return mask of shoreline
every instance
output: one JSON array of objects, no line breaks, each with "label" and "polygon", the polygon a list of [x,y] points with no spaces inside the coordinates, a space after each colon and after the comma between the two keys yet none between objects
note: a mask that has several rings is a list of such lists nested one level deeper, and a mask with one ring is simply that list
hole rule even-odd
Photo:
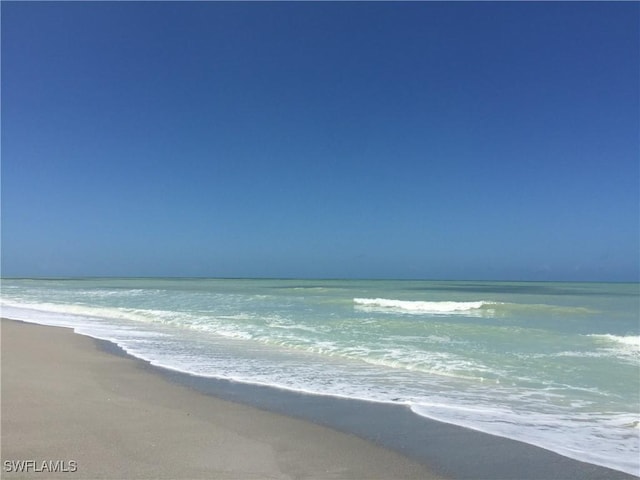
[{"label": "shoreline", "polygon": [[[154,447],[140,452],[141,458],[155,458],[159,464],[150,465],[131,460],[126,471],[105,469],[105,452],[96,452],[83,443],[82,449],[91,460],[78,461],[79,478],[153,477],[184,478],[512,478],[632,479],[637,477],[618,471],[574,460],[535,446],[428,419],[415,414],[406,406],[299,393],[269,387],[195,376],[158,367],[128,354],[113,343],[76,334],[70,329],[2,319],[2,447],[3,473],[11,478],[5,467],[5,460],[73,458],[69,452],[63,458],[48,449],[63,436],[67,450],[79,447],[78,438],[90,436],[104,444],[95,421],[109,424],[113,436],[124,438],[126,444],[145,434],[145,428],[159,429]],[[48,410],[69,406],[69,401],[88,418],[84,424],[73,426],[74,412],[70,412],[66,435],[33,424],[30,437],[20,419],[36,406],[20,401],[20,389],[36,389]],[[68,386],[44,382],[35,374],[51,367],[36,354],[51,350],[67,359],[67,375],[72,373]],[[158,439],[174,440],[177,430],[190,439],[200,431],[200,464],[190,462],[177,468],[176,460],[188,458],[193,445],[178,447],[179,452],[158,448]],[[125,426],[122,417],[116,424],[108,418],[114,403],[101,397],[105,391],[134,406],[129,410],[133,423]],[[85,391],[77,384],[87,368],[94,374],[92,386],[103,389],[84,398]],[[239,419],[244,415],[252,418],[239,440],[233,418]],[[21,363],[29,364],[30,372],[22,381],[12,371]],[[173,399],[173,405],[147,395],[152,388]],[[135,428],[139,411],[144,411],[147,422]],[[217,443],[208,437],[212,429],[202,428],[212,424],[219,428],[211,437],[217,438]],[[80,471],[91,463],[96,466],[88,477]],[[270,427],[257,431],[253,426],[267,421]],[[220,438],[225,434],[236,443],[234,448]],[[228,465],[231,458],[237,459],[234,467],[221,469],[221,463]],[[198,410],[200,422],[194,422],[190,410]],[[96,419],[99,404],[106,417]],[[282,456],[287,457],[288,467],[282,469]],[[63,400],[51,399],[51,389]],[[228,422],[220,429],[221,417]],[[148,416],[151,410],[162,417]],[[272,439],[274,431],[278,433],[277,441]],[[271,452],[255,457],[256,452]],[[174,427],[167,432],[169,422]]]},{"label": "shoreline", "polygon": [[[293,479],[297,478],[330,479],[372,478],[437,479],[424,465],[352,435],[346,435],[325,427],[207,395],[153,373],[143,361],[110,353],[97,347],[94,339],[73,333],[71,329],[3,320],[1,332],[2,350],[2,478],[45,478],[120,479],[155,478],[178,479]],[[23,462],[22,473],[17,462]]]}]

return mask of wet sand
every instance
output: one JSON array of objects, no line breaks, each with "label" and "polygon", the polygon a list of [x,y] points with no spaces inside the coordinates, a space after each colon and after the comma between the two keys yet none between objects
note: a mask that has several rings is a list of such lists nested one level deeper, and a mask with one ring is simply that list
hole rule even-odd
[{"label": "wet sand", "polygon": [[[168,380],[144,367],[143,363],[98,349],[93,339],[75,334],[70,330],[2,320],[2,339],[2,478],[65,478],[280,479],[314,478],[319,479],[345,479],[436,478],[424,465],[360,438],[308,422],[219,399]],[[19,467],[18,461],[33,461]],[[15,473],[20,468],[29,472]]]},{"label": "wet sand", "polygon": [[[2,478],[133,478],[292,479],[402,479],[406,478],[505,479],[631,479],[635,476],[574,460],[535,446],[415,416],[407,407],[300,393],[216,379],[198,377],[160,368],[127,355],[115,344],[74,334],[70,329],[43,326],[2,319]],[[17,461],[33,460],[29,474],[16,474]],[[77,470],[59,473],[42,472],[43,462],[57,462],[57,469]]]}]

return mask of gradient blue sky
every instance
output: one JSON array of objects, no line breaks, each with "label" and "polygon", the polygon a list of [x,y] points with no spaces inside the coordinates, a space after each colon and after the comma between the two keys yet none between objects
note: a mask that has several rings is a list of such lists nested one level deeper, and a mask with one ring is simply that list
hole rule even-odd
[{"label": "gradient blue sky", "polygon": [[2,2],[2,272],[4,276],[129,275],[323,277],[638,281],[639,275],[639,4],[635,2],[445,3],[309,3],[188,3]]}]

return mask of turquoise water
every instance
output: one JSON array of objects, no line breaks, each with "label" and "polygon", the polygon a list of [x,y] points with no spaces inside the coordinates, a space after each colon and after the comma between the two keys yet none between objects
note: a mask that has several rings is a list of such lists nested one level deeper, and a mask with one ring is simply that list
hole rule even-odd
[{"label": "turquoise water", "polygon": [[131,354],[161,366],[190,373],[319,394],[406,404],[421,415],[538,445],[573,458],[636,474],[640,474],[640,290],[638,284],[311,280],[147,279],[68,279],[58,280],[6,279],[2,281],[2,316],[53,325],[71,326],[78,332],[115,342]]}]

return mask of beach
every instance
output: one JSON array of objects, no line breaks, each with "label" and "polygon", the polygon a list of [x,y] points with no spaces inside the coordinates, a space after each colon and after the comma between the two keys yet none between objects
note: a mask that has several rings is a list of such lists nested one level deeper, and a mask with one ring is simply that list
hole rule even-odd
[{"label": "beach", "polygon": [[2,320],[2,478],[182,478],[259,479],[328,478],[438,478],[424,466],[401,455],[357,437],[304,421],[215,398],[152,373],[139,361],[108,353],[96,347],[93,339],[75,334],[68,329]]},{"label": "beach", "polygon": [[2,319],[2,454],[3,478],[198,478],[264,479],[315,478],[322,479],[489,478],[633,478],[623,473],[572,460],[533,446],[418,417],[407,410],[390,405],[292,393],[276,389],[200,378],[156,367],[128,356],[112,344],[75,334],[71,330]]}]

